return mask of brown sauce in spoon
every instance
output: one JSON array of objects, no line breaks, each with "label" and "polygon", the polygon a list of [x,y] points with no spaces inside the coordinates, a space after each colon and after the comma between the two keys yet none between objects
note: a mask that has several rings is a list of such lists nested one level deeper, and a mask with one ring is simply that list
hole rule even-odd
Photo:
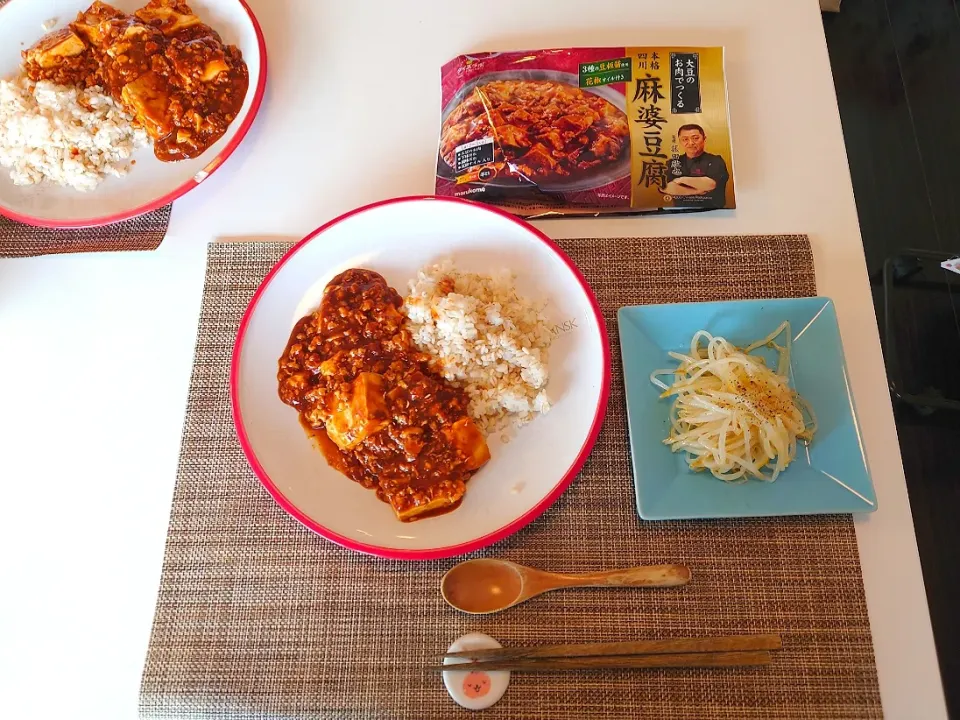
[{"label": "brown sauce in spoon", "polygon": [[443,594],[450,604],[466,612],[475,613],[484,613],[496,611],[509,606],[520,596],[522,589],[522,581],[520,575],[513,567],[494,560],[476,560],[454,567],[443,579]]}]

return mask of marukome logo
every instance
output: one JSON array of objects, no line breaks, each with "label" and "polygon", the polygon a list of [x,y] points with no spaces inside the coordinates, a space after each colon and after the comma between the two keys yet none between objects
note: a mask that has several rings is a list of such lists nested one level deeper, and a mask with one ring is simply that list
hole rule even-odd
[{"label": "marukome logo", "polygon": [[576,317],[562,322],[555,324],[548,329],[555,338],[571,333],[579,328]]}]

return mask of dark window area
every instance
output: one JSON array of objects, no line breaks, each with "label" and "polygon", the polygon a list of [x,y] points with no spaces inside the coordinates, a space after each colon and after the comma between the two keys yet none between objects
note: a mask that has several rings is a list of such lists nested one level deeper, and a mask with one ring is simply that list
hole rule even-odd
[{"label": "dark window area", "polygon": [[[960,613],[960,565],[956,562],[960,541],[960,411],[948,409],[951,399],[960,400],[960,277],[940,269],[938,259],[960,255],[960,18],[960,0],[843,0],[840,12],[824,14],[824,23],[866,254],[890,379],[895,393],[897,426],[947,702],[951,717],[960,717]],[[885,263],[888,268],[886,293],[883,281]]]}]

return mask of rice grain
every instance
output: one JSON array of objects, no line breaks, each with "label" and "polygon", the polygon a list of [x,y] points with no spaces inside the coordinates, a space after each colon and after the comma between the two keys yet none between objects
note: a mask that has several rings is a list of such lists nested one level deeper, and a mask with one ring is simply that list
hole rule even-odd
[{"label": "rice grain", "polygon": [[449,260],[422,269],[411,284],[404,308],[409,320],[414,342],[424,351],[439,359],[444,377],[464,388],[470,399],[469,412],[483,432],[488,434],[507,428],[523,426],[540,414],[548,412],[551,406],[546,387],[548,383],[548,350],[552,337],[541,315],[543,309],[516,293],[514,276],[507,270],[492,276],[459,272]]}]

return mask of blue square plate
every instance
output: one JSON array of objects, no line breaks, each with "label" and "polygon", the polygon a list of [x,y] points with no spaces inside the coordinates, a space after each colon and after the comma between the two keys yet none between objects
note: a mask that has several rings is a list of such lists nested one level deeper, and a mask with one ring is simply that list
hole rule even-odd
[{"label": "blue square plate", "polygon": [[[811,298],[637,306],[621,308],[618,315],[637,505],[641,518],[652,520],[868,512],[877,510],[876,496],[868,470],[846,368],[834,305],[829,298]],[[682,453],[673,453],[662,441],[668,436],[670,399],[660,400],[660,390],[651,383],[650,374],[654,369],[676,367],[668,351],[688,352],[693,334],[702,329],[742,347],[773,332],[784,321],[790,322],[793,341],[791,360],[791,384],[811,405],[818,419],[818,429],[809,449],[799,444],[797,458],[775,483],[752,480],[742,484],[726,484],[706,472],[691,472]]]}]

